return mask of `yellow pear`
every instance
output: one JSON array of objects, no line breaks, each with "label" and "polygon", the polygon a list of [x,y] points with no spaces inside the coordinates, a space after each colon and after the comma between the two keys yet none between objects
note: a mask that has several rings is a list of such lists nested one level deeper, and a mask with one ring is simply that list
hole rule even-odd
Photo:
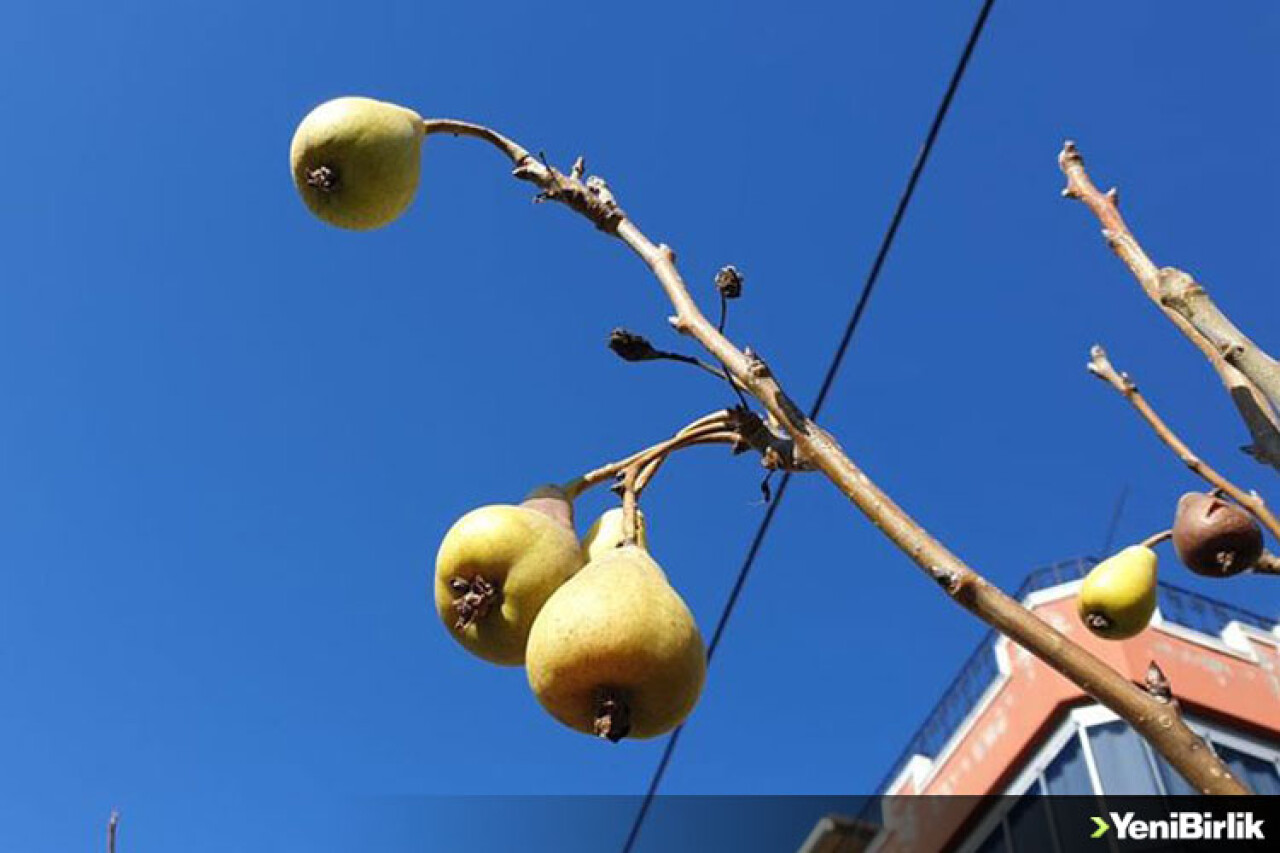
[{"label": "yellow pear", "polygon": [[420,115],[404,107],[364,97],[341,97],[320,105],[303,119],[293,137],[290,153],[291,168],[295,185],[309,209],[319,218],[340,228],[369,231],[387,224],[401,215],[413,200],[418,186],[424,128]]},{"label": "yellow pear", "polygon": [[485,660],[504,665],[519,665],[524,661],[526,642],[536,616],[553,593],[583,565],[584,557],[571,523],[533,507],[546,498],[535,492],[526,505],[491,505],[472,510],[459,519],[444,536],[436,558],[434,596],[437,613],[454,638],[469,651]]},{"label": "yellow pear", "polygon": [[[622,545],[624,538],[624,515],[622,507],[616,507],[606,511],[595,521],[582,540],[582,547],[589,562]],[[639,546],[647,550],[646,522],[643,512],[637,508],[637,528]]]},{"label": "yellow pear", "polygon": [[642,547],[627,545],[606,550],[570,579],[547,601],[530,632],[525,663],[530,685],[543,707],[560,722],[576,730],[617,741],[624,737],[651,738],[672,730],[690,714],[698,700],[706,675],[706,651],[694,618],[657,563]]},{"label": "yellow pear", "polygon": [[1103,638],[1117,640],[1133,637],[1146,628],[1155,610],[1157,597],[1157,556],[1151,548],[1139,545],[1126,548],[1094,567],[1085,578],[1078,595],[1078,611],[1081,619],[1092,632]]}]

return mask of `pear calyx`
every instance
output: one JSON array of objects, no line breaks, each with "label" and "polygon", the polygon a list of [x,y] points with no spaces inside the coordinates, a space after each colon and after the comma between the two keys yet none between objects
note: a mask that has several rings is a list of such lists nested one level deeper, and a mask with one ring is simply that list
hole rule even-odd
[{"label": "pear calyx", "polygon": [[612,688],[606,687],[600,689],[596,701],[596,709],[593,724],[595,734],[616,744],[631,732],[631,713],[629,705],[621,694]]},{"label": "pear calyx", "polygon": [[326,165],[322,165],[307,170],[305,174],[305,181],[307,185],[326,193],[331,193],[337,190],[339,183],[339,175],[336,168]]},{"label": "pear calyx", "polygon": [[455,629],[461,631],[485,617],[500,595],[500,590],[483,575],[476,574],[468,580],[458,577],[452,578],[449,582],[450,591],[456,596],[452,603],[457,619],[454,624]]},{"label": "pear calyx", "polygon": [[1178,503],[1173,530],[1173,544],[1180,561],[1195,574],[1219,578],[1231,576],[1244,571],[1256,563],[1264,548],[1262,532],[1256,520],[1242,508],[1212,494],[1189,492],[1181,497]]}]

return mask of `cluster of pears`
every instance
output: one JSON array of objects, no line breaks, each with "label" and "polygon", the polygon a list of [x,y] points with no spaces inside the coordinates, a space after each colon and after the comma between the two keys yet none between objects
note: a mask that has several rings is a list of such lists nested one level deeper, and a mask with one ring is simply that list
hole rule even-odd
[{"label": "cluster of pears", "polygon": [[519,505],[490,505],[468,512],[451,527],[440,545],[435,568],[434,595],[437,612],[452,636],[472,654],[500,665],[525,665],[530,686],[542,706],[556,719],[575,730],[617,741],[625,737],[650,738],[672,730],[691,713],[700,696],[706,673],[706,649],[693,616],[648,550],[643,517],[639,517],[637,542],[627,544],[621,508],[605,511],[580,542],[573,527],[573,500],[559,487],[542,487]]},{"label": "cluster of pears", "polygon": [[[1171,533],[1175,551],[1181,562],[1194,573],[1217,578],[1227,577],[1247,570],[1259,559],[1264,549],[1262,532],[1254,518],[1240,507],[1214,494],[1190,492],[1179,500]],[[1085,578],[1078,595],[1077,606],[1080,619],[1095,635],[1112,640],[1121,640],[1136,636],[1147,627],[1155,611],[1157,600],[1157,554],[1146,543],[1128,547],[1095,566]]]},{"label": "cluster of pears", "polygon": [[400,216],[414,199],[419,183],[422,143],[427,129],[422,117],[408,108],[370,98],[349,96],[326,101],[307,115],[296,129],[290,148],[290,161],[294,184],[308,208],[320,219],[344,229],[369,230],[384,226]]}]

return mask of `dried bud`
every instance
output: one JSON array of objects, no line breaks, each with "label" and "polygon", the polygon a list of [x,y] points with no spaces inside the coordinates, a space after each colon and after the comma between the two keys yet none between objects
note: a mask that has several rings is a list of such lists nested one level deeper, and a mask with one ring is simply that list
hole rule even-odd
[{"label": "dried bud", "polygon": [[735,299],[740,297],[742,292],[744,277],[733,265],[724,266],[716,275],[714,282],[721,295],[727,299]]},{"label": "dried bud", "polygon": [[609,338],[608,346],[616,355],[627,361],[639,361],[656,359],[661,357],[660,353],[655,349],[647,339],[642,336],[620,328],[612,331]]},{"label": "dried bud", "polygon": [[1263,550],[1263,538],[1261,530],[1254,518],[1243,509],[1214,495],[1191,492],[1179,499],[1173,530],[1173,544],[1179,559],[1194,573],[1212,577],[1227,577],[1247,570],[1258,560]]}]

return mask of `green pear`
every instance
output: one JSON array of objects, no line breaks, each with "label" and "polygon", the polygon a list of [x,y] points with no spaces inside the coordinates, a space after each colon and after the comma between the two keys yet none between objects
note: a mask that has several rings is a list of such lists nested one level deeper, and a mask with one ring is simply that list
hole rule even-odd
[{"label": "green pear", "polygon": [[536,616],[553,593],[581,567],[585,560],[571,523],[535,507],[547,497],[536,492],[525,505],[491,505],[472,510],[459,519],[444,536],[436,558],[434,596],[437,613],[454,638],[470,652],[483,659],[502,665],[518,665],[524,662],[527,639]]},{"label": "green pear", "polygon": [[1157,555],[1151,548],[1139,545],[1126,548],[1094,567],[1084,579],[1078,595],[1078,612],[1082,621],[1095,635],[1112,640],[1126,639],[1137,635],[1146,628],[1155,610],[1157,597]]},{"label": "green pear", "polygon": [[[624,513],[622,507],[616,507],[606,511],[595,521],[582,540],[583,549],[589,562],[622,545],[625,537],[624,526]],[[637,521],[638,545],[647,550],[648,546],[647,539],[646,522],[643,512],[637,508]]]},{"label": "green pear", "polygon": [[576,730],[617,741],[625,737],[652,738],[674,729],[691,713],[698,700],[706,675],[706,650],[694,618],[657,563],[638,545],[611,548],[592,560],[547,601],[530,632],[525,665],[531,688],[544,708],[560,722]]},{"label": "green pear", "polygon": [[424,126],[420,116],[408,108],[364,97],[341,97],[319,105],[301,121],[291,143],[290,160],[294,182],[308,208],[319,218],[338,227],[355,230],[370,230],[386,225],[402,214],[413,200],[418,186]]}]

